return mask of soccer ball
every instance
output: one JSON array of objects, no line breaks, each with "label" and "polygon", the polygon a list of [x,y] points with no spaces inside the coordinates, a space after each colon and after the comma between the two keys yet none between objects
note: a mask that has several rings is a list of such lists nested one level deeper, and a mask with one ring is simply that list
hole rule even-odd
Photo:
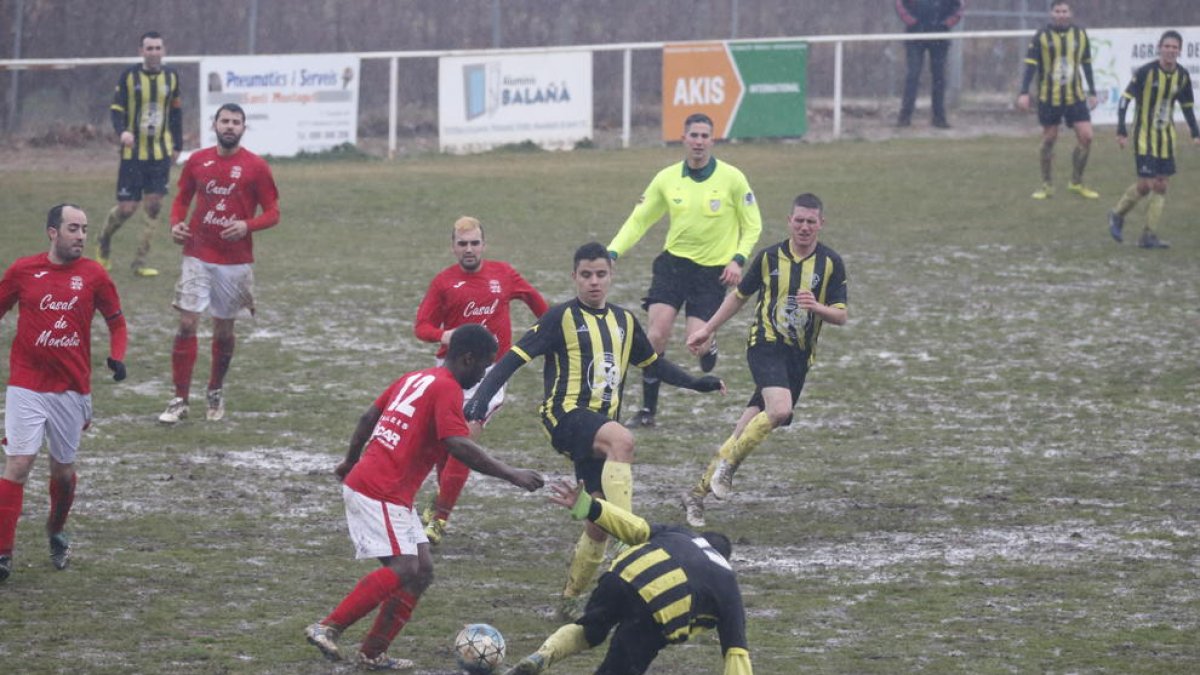
[{"label": "soccer ball", "polygon": [[454,647],[458,664],[462,669],[471,675],[490,675],[498,669],[504,659],[506,647],[504,638],[496,628],[487,624],[477,623],[465,625],[455,638]]}]

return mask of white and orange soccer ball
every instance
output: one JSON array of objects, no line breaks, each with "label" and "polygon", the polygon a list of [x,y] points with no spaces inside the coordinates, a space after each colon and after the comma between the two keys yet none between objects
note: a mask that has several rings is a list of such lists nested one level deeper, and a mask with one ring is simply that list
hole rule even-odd
[{"label": "white and orange soccer ball", "polygon": [[466,625],[456,636],[454,644],[458,665],[470,675],[491,675],[498,670],[504,659],[506,648],[505,641],[501,633],[491,625],[480,623]]}]

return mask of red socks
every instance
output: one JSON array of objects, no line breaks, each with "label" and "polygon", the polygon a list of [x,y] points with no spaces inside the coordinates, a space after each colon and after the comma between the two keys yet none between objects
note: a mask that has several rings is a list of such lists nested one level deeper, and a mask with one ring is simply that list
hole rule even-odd
[{"label": "red socks", "polygon": [[379,611],[371,628],[361,645],[360,651],[368,657],[373,658],[384,652],[410,619],[418,600],[401,588],[393,591],[380,606]]},{"label": "red socks", "polygon": [[210,378],[207,388],[211,390],[222,389],[223,381],[229,368],[234,352],[236,340],[234,334],[224,338],[213,337],[211,348],[212,354],[212,360]]},{"label": "red socks", "polygon": [[438,491],[435,505],[436,519],[448,520],[453,509],[469,477],[470,469],[464,464],[453,457],[448,457],[446,464],[438,473]]},{"label": "red socks", "polygon": [[0,477],[0,555],[12,555],[14,545],[17,522],[21,513],[23,502],[24,485]]},{"label": "red socks", "polygon": [[172,371],[175,388],[175,396],[187,400],[189,393],[193,369],[197,358],[198,342],[195,335],[185,338],[176,335],[172,353]]},{"label": "red socks", "polygon": [[383,567],[363,577],[326,619],[320,623],[341,629],[345,629],[372,611],[393,593],[399,591],[401,586],[399,577],[389,567]]},{"label": "red socks", "polygon": [[77,476],[73,473],[69,480],[59,481],[51,479],[49,483],[50,511],[47,521],[47,533],[52,535],[62,532],[69,513],[73,504],[77,480]]}]

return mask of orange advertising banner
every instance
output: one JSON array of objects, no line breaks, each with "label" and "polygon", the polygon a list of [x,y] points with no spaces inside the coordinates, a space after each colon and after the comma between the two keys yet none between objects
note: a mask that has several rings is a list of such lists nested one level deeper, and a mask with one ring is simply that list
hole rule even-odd
[{"label": "orange advertising banner", "polygon": [[680,141],[683,135],[683,124],[688,115],[699,112],[709,115],[714,120],[714,138],[727,138],[734,113],[742,94],[742,85],[736,68],[724,42],[665,45],[663,51],[663,68],[662,81],[663,103],[662,132],[664,141]]}]

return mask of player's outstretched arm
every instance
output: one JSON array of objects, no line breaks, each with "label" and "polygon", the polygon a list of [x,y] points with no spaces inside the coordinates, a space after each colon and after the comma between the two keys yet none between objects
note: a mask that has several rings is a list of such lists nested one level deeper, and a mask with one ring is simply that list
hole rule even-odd
[{"label": "player's outstretched arm", "polygon": [[626,544],[635,545],[648,541],[652,528],[646,520],[620,507],[614,505],[602,499],[594,498],[582,490],[581,483],[572,484],[561,480],[551,484],[548,500],[569,509],[573,519],[577,520],[588,519]]},{"label": "player's outstretched arm", "polygon": [[540,489],[545,483],[539,472],[529,469],[522,469],[511,467],[488,453],[484,448],[465,436],[456,436],[445,439],[446,446],[451,455],[470,468],[484,474],[501,479],[528,491]]},{"label": "player's outstretched arm", "polygon": [[704,393],[718,391],[726,394],[726,388],[722,380],[714,376],[708,375],[697,378],[664,357],[661,356],[644,369],[647,374],[660,379],[667,384]]},{"label": "player's outstretched arm", "polygon": [[699,351],[724,323],[738,312],[746,304],[748,297],[743,297],[736,291],[727,294],[716,312],[703,326],[688,336],[686,343],[690,351],[694,354],[699,354]]},{"label": "player's outstretched arm", "polygon": [[511,350],[494,365],[488,374],[477,387],[475,396],[464,404],[464,415],[468,421],[482,421],[486,419],[488,405],[497,392],[518,369],[527,362]]},{"label": "player's outstretched arm", "polygon": [[340,480],[344,480],[360,458],[363,450],[382,414],[381,410],[372,404],[360,418],[350,440],[346,456],[340,464],[335,468],[334,473]]}]

